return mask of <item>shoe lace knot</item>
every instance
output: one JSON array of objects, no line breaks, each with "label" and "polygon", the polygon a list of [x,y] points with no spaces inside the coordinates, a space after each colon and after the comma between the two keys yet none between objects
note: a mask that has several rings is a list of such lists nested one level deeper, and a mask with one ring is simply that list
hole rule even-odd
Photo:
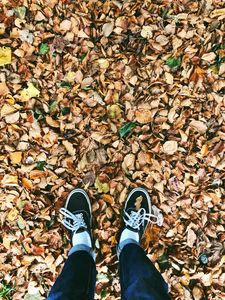
[{"label": "shoe lace knot", "polygon": [[146,221],[149,223],[156,224],[160,226],[162,226],[163,222],[163,217],[160,211],[157,207],[153,206],[152,207],[152,212],[154,213],[146,213],[146,209],[142,208],[137,211],[132,211],[129,213],[125,211],[124,210],[124,215],[123,220],[124,218],[125,225],[137,230],[140,230],[140,227],[143,226],[145,221]]},{"label": "shoe lace knot", "polygon": [[85,222],[83,217],[83,213],[80,213],[74,214],[65,208],[61,208],[60,211],[60,212],[64,217],[62,221],[61,222],[67,229],[71,230],[71,231],[76,233],[79,229],[83,227],[83,228],[87,228],[87,226]]}]

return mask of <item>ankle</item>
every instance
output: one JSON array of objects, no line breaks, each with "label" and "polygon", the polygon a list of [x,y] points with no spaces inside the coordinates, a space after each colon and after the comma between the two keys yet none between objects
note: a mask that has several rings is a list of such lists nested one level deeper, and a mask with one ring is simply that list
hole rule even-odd
[{"label": "ankle", "polygon": [[133,231],[127,228],[125,228],[122,232],[121,237],[120,235],[119,245],[125,241],[128,240],[132,240],[136,242],[137,243],[139,243],[140,240],[139,233],[135,231]]},{"label": "ankle", "polygon": [[72,246],[83,245],[87,246],[88,247],[92,248],[92,244],[90,236],[88,232],[86,231],[85,231],[78,233],[74,233],[72,237]]}]

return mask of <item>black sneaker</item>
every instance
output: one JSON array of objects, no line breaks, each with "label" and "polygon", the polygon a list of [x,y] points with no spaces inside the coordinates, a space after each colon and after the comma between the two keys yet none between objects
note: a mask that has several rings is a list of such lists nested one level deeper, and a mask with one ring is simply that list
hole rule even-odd
[{"label": "black sneaker", "polygon": [[71,241],[72,243],[73,235],[79,233],[86,232],[88,233],[90,237],[91,243],[93,243],[91,231],[92,218],[91,209],[91,205],[90,200],[87,194],[83,189],[78,188],[73,190],[72,190],[68,196],[66,202],[65,207],[60,209],[60,212],[64,217],[62,221],[62,224],[68,229],[70,233]]},{"label": "black sneaker", "polygon": [[[122,242],[121,238],[122,238],[124,230],[127,229],[134,233],[139,237],[134,240],[139,243],[149,223],[156,224],[162,226],[163,221],[163,217],[158,208],[151,205],[150,197],[147,191],[143,188],[138,187],[132,190],[128,196],[125,205],[123,212],[123,218],[122,229],[120,237],[120,243]],[[126,238],[129,237],[129,233],[130,232],[126,233]],[[119,243],[118,250],[122,250]],[[131,238],[136,236],[131,233]]]}]

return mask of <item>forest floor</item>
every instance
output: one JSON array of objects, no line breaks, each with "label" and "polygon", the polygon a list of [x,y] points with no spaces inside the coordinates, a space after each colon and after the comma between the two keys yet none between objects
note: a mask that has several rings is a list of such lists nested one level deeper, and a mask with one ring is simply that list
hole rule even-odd
[{"label": "forest floor", "polygon": [[129,191],[136,186],[142,186],[148,189],[153,203],[160,209],[164,217],[163,227],[150,226],[143,242],[148,255],[168,283],[172,299],[183,300],[224,299],[224,257],[225,141],[225,4],[223,0],[196,1],[182,0],[77,1],[63,0],[0,0],[0,171],[1,242],[0,251],[0,299],[16,299],[35,300],[44,299],[64,265],[70,245],[68,236],[60,223],[59,208],[63,206],[67,195],[75,187],[83,187],[88,193],[92,202],[94,225],[93,232],[95,240],[98,273],[95,299],[120,299],[120,291],[116,250],[116,238],[120,225],[120,214]]}]

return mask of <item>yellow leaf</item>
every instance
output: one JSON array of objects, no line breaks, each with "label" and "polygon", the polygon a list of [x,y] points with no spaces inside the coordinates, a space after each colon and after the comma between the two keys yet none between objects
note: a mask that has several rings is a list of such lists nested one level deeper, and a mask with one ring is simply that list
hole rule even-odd
[{"label": "yellow leaf", "polygon": [[103,183],[99,180],[98,176],[95,181],[95,187],[98,191],[100,193],[108,193],[109,191],[109,187],[108,183]]},{"label": "yellow leaf", "polygon": [[1,47],[0,50],[0,66],[7,64],[10,64],[11,62],[11,48],[7,47]]},{"label": "yellow leaf", "polygon": [[12,186],[16,185],[17,187],[18,183],[18,177],[14,175],[6,174],[3,178],[1,183],[2,183],[3,186]]},{"label": "yellow leaf", "polygon": [[40,91],[32,84],[34,83],[28,83],[28,88],[23,89],[20,93],[21,96],[23,101],[27,101],[34,97],[38,97],[40,95]]},{"label": "yellow leaf", "polygon": [[8,104],[4,104],[1,109],[1,117],[5,117],[7,115],[11,114],[17,110],[12,106]]},{"label": "yellow leaf", "polygon": [[7,217],[8,221],[12,221],[16,220],[19,212],[16,208],[12,208],[8,214]]},{"label": "yellow leaf", "polygon": [[105,69],[107,69],[109,66],[109,61],[106,59],[101,58],[101,59],[98,60],[98,61],[100,68]]},{"label": "yellow leaf", "polygon": [[225,8],[220,8],[222,9],[216,9],[211,12],[210,15],[211,18],[216,18],[220,16],[224,16],[225,14]]},{"label": "yellow leaf", "polygon": [[67,81],[71,83],[73,83],[74,82],[76,77],[76,73],[74,72],[69,71],[66,75],[65,77],[65,81]]},{"label": "yellow leaf", "polygon": [[13,96],[12,95],[8,95],[7,94],[6,99],[9,105],[14,105],[15,104],[15,100]]},{"label": "yellow leaf", "polygon": [[113,119],[121,117],[121,112],[122,112],[120,108],[117,104],[115,104],[111,105],[108,109],[108,113],[110,118]]},{"label": "yellow leaf", "polygon": [[10,157],[12,164],[19,164],[21,162],[22,156],[22,152],[17,152],[19,151],[10,153],[9,157]]}]

